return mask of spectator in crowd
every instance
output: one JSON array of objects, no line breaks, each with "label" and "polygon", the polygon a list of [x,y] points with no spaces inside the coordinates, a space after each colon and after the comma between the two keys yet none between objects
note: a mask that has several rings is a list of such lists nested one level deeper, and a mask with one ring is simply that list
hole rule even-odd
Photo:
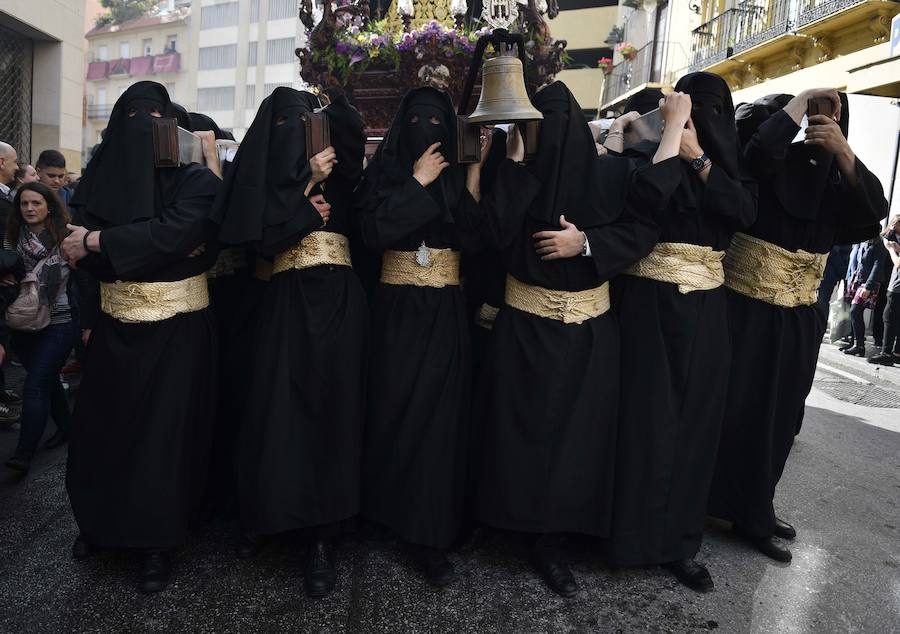
[{"label": "spectator in crowd", "polygon": [[19,167],[14,174],[14,188],[10,191],[11,197],[14,197],[16,191],[23,185],[30,182],[34,182],[38,180],[38,176],[35,168],[29,164]]},{"label": "spectator in crowd", "polygon": [[77,337],[77,312],[69,289],[71,280],[69,266],[60,252],[60,245],[67,234],[68,213],[56,194],[43,183],[24,184],[16,195],[7,222],[4,248],[15,251],[24,260],[25,272],[36,275],[41,302],[49,306],[49,323],[41,327],[39,320],[13,333],[13,345],[27,373],[24,386],[20,438],[14,454],[5,466],[26,473],[43,434],[48,416],[52,415],[58,431],[43,445],[47,450],[66,443],[71,416],[65,392],[59,378],[60,370],[68,356]]},{"label": "spectator in crowd", "polygon": [[882,234],[882,240],[889,258],[886,262],[890,275],[885,294],[886,300],[883,315],[884,328],[882,344],[880,352],[868,360],[870,363],[890,366],[896,362],[900,362],[900,214],[895,214],[891,218]]},{"label": "spectator in crowd", "polygon": [[41,152],[35,165],[40,182],[50,188],[60,199],[68,210],[71,195],[69,189],[65,187],[67,178],[66,160],[63,154],[57,150],[52,149],[48,149]]},{"label": "spectator in crowd", "polygon": [[851,252],[847,278],[847,289],[844,300],[851,304],[850,314],[853,340],[848,344],[840,348],[845,354],[865,357],[865,332],[864,309],[875,310],[881,285],[882,266],[885,254],[880,235],[876,235],[870,240],[854,245]]},{"label": "spectator in crowd", "polygon": [[823,315],[827,316],[829,311],[829,305],[834,289],[842,279],[846,278],[847,271],[849,264],[851,246],[847,245],[834,245],[831,249],[827,261],[822,281],[817,292],[817,304]]},{"label": "spectator in crowd", "polygon": [[[18,169],[17,154],[15,148],[0,140],[0,243],[2,243],[4,230],[9,213],[12,209],[13,196],[11,191],[15,184],[15,174]],[[21,401],[20,397],[11,390],[6,389],[2,364],[0,364],[0,425],[8,425],[17,421],[19,417],[17,412],[11,406],[17,406]]]}]

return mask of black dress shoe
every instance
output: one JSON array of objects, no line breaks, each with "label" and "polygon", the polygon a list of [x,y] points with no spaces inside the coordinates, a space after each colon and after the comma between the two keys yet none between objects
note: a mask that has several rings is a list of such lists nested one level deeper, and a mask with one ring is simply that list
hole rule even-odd
[{"label": "black dress shoe", "polygon": [[440,549],[428,547],[420,547],[417,554],[425,576],[427,581],[434,587],[445,587],[455,580],[456,574],[454,566],[448,559],[444,551]]},{"label": "black dress shoe", "polygon": [[323,597],[333,591],[335,585],[336,575],[331,549],[325,541],[316,541],[308,548],[304,568],[304,585],[306,593],[309,597],[316,598]]},{"label": "black dress shoe", "polygon": [[535,565],[544,581],[555,593],[566,598],[572,598],[578,593],[579,588],[569,565],[566,561],[559,541],[553,536],[542,536],[535,543],[533,550],[533,557]]},{"label": "black dress shoe", "polygon": [[86,559],[92,552],[92,548],[80,532],[72,547],[72,558],[77,561]]},{"label": "black dress shoe", "polygon": [[866,350],[865,346],[854,346],[843,350],[843,353],[852,356],[856,356],[865,357]]},{"label": "black dress shoe", "polygon": [[6,467],[24,474],[29,471],[31,462],[31,457],[25,454],[17,453],[5,462]]},{"label": "black dress shoe", "polygon": [[774,560],[787,563],[791,561],[792,557],[791,551],[782,543],[778,537],[772,536],[760,537],[749,534],[738,526],[733,527],[734,532],[742,537],[757,550]]},{"label": "black dress shoe", "polygon": [[867,359],[868,363],[889,366],[893,366],[895,359],[894,355],[889,353],[880,352],[875,355]]},{"label": "black dress shoe", "polygon": [[51,450],[59,447],[67,443],[68,439],[68,435],[66,431],[58,430],[42,445],[42,450]]},{"label": "black dress shoe", "polygon": [[699,592],[707,592],[712,590],[714,585],[710,575],[706,567],[693,559],[683,559],[663,564],[662,567],[672,573],[681,583],[690,588]]},{"label": "black dress shoe", "polygon": [[839,351],[843,352],[850,349],[850,348],[854,347],[853,342],[849,342],[841,345],[838,348]]},{"label": "black dress shoe", "polygon": [[265,540],[262,536],[251,533],[241,533],[238,538],[235,549],[237,557],[241,559],[248,559],[258,554],[265,544]]},{"label": "black dress shoe", "polygon": [[162,551],[154,550],[145,553],[141,568],[138,589],[141,593],[154,593],[162,591],[167,587],[171,573],[171,565],[168,553]]},{"label": "black dress shoe", "polygon": [[794,527],[788,523],[776,517],[775,519],[774,536],[784,539],[792,540],[796,538],[796,531]]}]

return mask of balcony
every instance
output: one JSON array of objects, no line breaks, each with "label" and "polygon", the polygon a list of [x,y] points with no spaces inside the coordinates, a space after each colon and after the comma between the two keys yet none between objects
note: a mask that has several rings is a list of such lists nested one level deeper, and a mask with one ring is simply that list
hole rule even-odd
[{"label": "balcony", "polygon": [[179,72],[180,68],[180,52],[169,52],[160,55],[152,56],[145,56],[127,59],[121,59],[109,61],[95,61],[88,64],[86,79],[90,81],[104,80],[113,76],[139,77]]},{"label": "balcony", "polygon": [[850,52],[883,41],[889,33],[889,26],[880,27],[881,23],[889,25],[890,17],[900,11],[900,3],[896,0],[743,0],[733,7],[692,31],[690,70],[711,70],[715,72],[727,72],[741,65],[767,62],[794,49],[787,66],[793,70],[803,66],[804,46],[820,47],[820,62],[844,52],[833,49],[843,48]]},{"label": "balcony", "polygon": [[606,77],[601,98],[601,110],[613,109],[635,92],[648,87],[665,87],[670,85],[673,78],[663,73],[662,68],[683,69],[687,64],[684,49],[677,43],[664,41],[650,42],[638,50],[633,60],[624,60],[612,67],[611,71]]},{"label": "balcony", "polygon": [[94,119],[105,120],[109,118],[113,109],[113,105],[87,105],[87,115],[88,119]]}]

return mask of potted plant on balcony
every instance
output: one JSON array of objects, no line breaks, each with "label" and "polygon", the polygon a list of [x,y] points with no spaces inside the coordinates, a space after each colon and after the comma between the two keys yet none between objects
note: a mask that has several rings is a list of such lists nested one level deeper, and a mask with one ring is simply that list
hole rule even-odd
[{"label": "potted plant on balcony", "polygon": [[623,42],[615,46],[615,51],[622,55],[623,58],[629,61],[634,60],[637,54],[637,49],[629,42]]},{"label": "potted plant on balcony", "polygon": [[613,67],[613,60],[608,57],[603,57],[598,60],[598,66],[603,72],[605,76],[611,74]]}]

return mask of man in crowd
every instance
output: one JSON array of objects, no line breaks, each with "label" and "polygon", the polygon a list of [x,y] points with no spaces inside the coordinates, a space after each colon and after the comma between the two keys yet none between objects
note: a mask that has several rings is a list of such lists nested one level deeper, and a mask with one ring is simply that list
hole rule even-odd
[{"label": "man in crowd", "polygon": [[52,149],[48,149],[41,152],[35,165],[39,180],[57,194],[68,209],[71,193],[69,189],[65,187],[67,178],[66,161],[64,155],[57,150]]},{"label": "man in crowd", "polygon": [[[15,148],[0,140],[0,244],[4,236],[7,218],[12,208],[12,187],[16,184],[15,175],[19,167]],[[21,398],[10,390],[5,389],[5,378],[1,365],[0,367],[0,426],[12,424],[17,421],[19,417],[17,412],[11,409],[11,405],[21,403]],[[0,364],[6,359],[0,358]]]}]

